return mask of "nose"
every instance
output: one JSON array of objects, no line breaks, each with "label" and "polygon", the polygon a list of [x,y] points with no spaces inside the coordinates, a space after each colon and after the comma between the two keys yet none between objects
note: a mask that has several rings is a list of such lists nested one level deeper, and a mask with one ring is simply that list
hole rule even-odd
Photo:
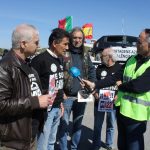
[{"label": "nose", "polygon": [[77,37],[76,42],[79,42],[80,40],[80,38],[78,38]]}]

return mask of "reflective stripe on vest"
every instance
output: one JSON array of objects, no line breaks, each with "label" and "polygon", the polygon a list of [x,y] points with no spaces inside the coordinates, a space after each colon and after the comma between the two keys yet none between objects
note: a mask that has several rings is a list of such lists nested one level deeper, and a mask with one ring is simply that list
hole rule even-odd
[{"label": "reflective stripe on vest", "polygon": [[129,95],[124,95],[123,98],[133,103],[142,104],[140,105],[146,106],[150,106],[150,101],[145,101],[141,99],[133,97]]},{"label": "reflective stripe on vest", "polygon": [[[120,103],[120,113],[130,118],[141,121],[146,120],[150,120],[150,94],[149,90],[148,92],[139,93],[141,94],[133,93],[123,92],[119,91],[118,94],[119,97],[118,100]],[[135,72],[136,64],[137,63],[135,57],[136,56],[132,56],[128,61],[125,67],[124,72],[123,79],[123,83],[128,82],[131,80],[135,79],[143,74],[148,67],[150,67],[150,60],[141,65]]]}]

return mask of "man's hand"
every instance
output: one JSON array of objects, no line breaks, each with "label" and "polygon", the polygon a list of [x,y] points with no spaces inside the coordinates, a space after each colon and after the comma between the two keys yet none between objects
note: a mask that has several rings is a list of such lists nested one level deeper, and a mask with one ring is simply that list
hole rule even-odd
[{"label": "man's hand", "polygon": [[93,95],[94,95],[96,101],[99,100],[99,95],[96,91]]},{"label": "man's hand", "polygon": [[81,84],[82,87],[86,86],[85,85],[90,87],[92,89],[96,88],[95,87],[95,83],[94,82],[90,82],[89,80],[82,79],[84,83],[85,84]]},{"label": "man's hand", "polygon": [[51,102],[52,100],[53,102],[53,98],[51,98],[49,94],[45,94],[47,95],[42,95],[38,97],[40,106],[40,108],[47,108],[48,106]]},{"label": "man's hand", "polygon": [[67,96],[64,92],[63,97],[64,101],[65,100],[69,98]]},{"label": "man's hand", "polygon": [[113,101],[115,102],[118,98],[118,96],[116,94]]},{"label": "man's hand", "polygon": [[122,81],[117,81],[116,84],[118,86],[122,84]]}]

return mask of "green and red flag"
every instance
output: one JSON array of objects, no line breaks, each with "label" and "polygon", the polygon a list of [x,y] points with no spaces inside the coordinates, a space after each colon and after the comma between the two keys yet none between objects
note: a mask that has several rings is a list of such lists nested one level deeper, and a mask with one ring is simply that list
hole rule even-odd
[{"label": "green and red flag", "polygon": [[93,24],[89,23],[85,24],[82,26],[82,29],[84,33],[86,39],[92,39],[93,37]]},{"label": "green and red flag", "polygon": [[67,31],[71,31],[72,29],[72,21],[73,23],[72,19],[73,21],[72,16],[67,16],[67,17],[58,21],[58,28],[65,29]]}]

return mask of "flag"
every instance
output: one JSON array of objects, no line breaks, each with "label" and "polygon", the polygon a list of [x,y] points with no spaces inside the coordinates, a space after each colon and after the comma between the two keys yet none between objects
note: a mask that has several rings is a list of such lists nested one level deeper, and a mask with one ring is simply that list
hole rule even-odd
[{"label": "flag", "polygon": [[83,31],[86,39],[92,39],[93,37],[93,24],[88,23],[84,25],[83,24],[82,29]]},{"label": "flag", "polygon": [[58,21],[58,28],[65,29],[67,31],[73,30],[72,29],[72,19],[73,21],[72,16],[67,16],[67,17],[63,19]]}]

